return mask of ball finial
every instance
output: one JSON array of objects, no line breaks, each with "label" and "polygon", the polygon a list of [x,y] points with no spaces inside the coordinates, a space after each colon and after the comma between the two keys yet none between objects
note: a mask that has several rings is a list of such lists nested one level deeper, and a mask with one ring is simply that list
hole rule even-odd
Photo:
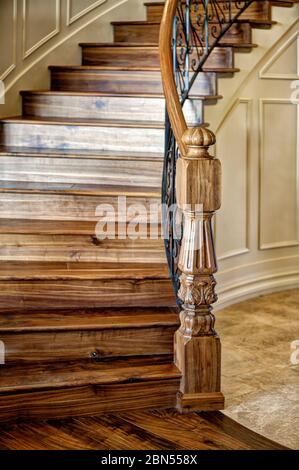
[{"label": "ball finial", "polygon": [[192,128],[188,128],[184,133],[182,138],[183,144],[187,147],[202,147],[206,148],[211,146],[215,144],[216,140],[215,136],[212,131],[205,127],[196,127]]}]

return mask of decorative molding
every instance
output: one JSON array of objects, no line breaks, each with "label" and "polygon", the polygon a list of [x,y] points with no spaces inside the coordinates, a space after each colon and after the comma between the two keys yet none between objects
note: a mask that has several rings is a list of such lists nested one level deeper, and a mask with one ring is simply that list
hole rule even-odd
[{"label": "decorative molding", "polygon": [[[216,135],[221,129],[224,124],[231,114],[237,107],[238,105],[243,103],[247,105],[246,108],[246,175],[246,240],[245,247],[243,248],[227,251],[221,255],[217,256],[218,261],[222,261],[231,258],[241,255],[246,254],[250,252],[249,242],[250,238],[250,219],[249,215],[250,195],[249,167],[250,162],[249,158],[250,142],[250,127],[252,106],[253,98],[236,98],[230,106],[223,117],[216,131]],[[217,238],[217,214],[215,220],[215,245]]]},{"label": "decorative molding", "polygon": [[[261,234],[262,214],[262,185],[264,170],[264,108],[265,104],[283,104],[295,106],[289,99],[267,98],[260,98],[259,101],[259,173],[259,192],[258,215],[258,231],[259,237],[258,246],[259,250],[265,250],[299,246],[299,219],[298,215],[299,209],[299,146],[298,131],[297,134],[296,152],[297,170],[297,177],[296,181],[297,185],[296,197],[297,211],[296,210],[297,218],[296,224],[297,234],[297,238],[294,240],[290,240],[274,243],[263,243]],[[297,106],[297,130],[299,125],[299,106]]]},{"label": "decorative molding", "polygon": [[[260,79],[286,80],[294,80],[299,78],[299,33],[297,30],[291,37],[287,39],[285,43],[275,52],[260,70],[259,75]],[[274,73],[268,73],[269,68],[279,59],[288,48],[295,40],[297,44],[297,74]]]},{"label": "decorative molding", "polygon": [[0,77],[0,80],[5,80],[9,75],[16,67],[17,57],[17,20],[18,16],[17,5],[17,0],[13,0],[13,18],[12,23],[13,35],[12,33],[13,41],[13,45],[12,64],[4,71]]},{"label": "decorative molding", "polygon": [[49,54],[66,42],[72,37],[79,33],[82,30],[91,24],[96,21],[101,17],[109,13],[115,9],[128,2],[130,0],[119,0],[119,2],[110,7],[96,15],[79,26],[75,29],[72,29],[69,34],[64,37],[59,41],[55,43],[34,60],[26,67],[23,68],[18,75],[13,78],[13,80],[6,85],[6,93],[17,83],[19,79],[20,79]]},{"label": "decorative molding", "polygon": [[67,20],[66,22],[67,26],[71,25],[85,15],[101,5],[107,1],[108,0],[98,0],[94,2],[88,7],[84,9],[75,15],[71,17],[71,12],[72,0],[67,0]]},{"label": "decorative molding", "polygon": [[38,49],[46,43],[60,32],[60,0],[56,0],[55,5],[55,27],[53,31],[48,34],[34,45],[26,51],[26,35],[27,13],[27,0],[23,0],[23,59],[27,58]]},{"label": "decorative molding", "polygon": [[239,302],[261,295],[278,291],[293,289],[299,287],[299,271],[294,271],[287,271],[283,273],[260,276],[245,280],[239,283],[235,282],[229,285],[218,291],[219,299],[213,310],[217,311]]}]

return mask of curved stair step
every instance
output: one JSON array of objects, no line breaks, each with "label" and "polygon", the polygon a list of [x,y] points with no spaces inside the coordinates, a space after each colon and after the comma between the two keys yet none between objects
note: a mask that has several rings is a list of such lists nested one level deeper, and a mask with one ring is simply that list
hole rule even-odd
[{"label": "curved stair step", "polygon": [[[124,66],[136,66],[136,64],[141,67],[155,67],[160,68],[159,49],[158,45],[154,46],[148,46],[141,44],[139,47],[135,45],[132,46],[129,44],[117,47],[114,43],[110,44],[94,44],[81,43],[80,45],[82,49],[82,65],[87,66],[91,65],[106,66],[111,66],[115,65]],[[211,54],[205,65],[204,70],[208,70],[211,68],[233,68],[233,49],[229,47],[216,47]],[[194,54],[190,56],[190,61],[193,59],[198,60],[196,52],[194,50]]]},{"label": "curved stair step", "polygon": [[74,149],[114,151],[126,151],[129,147],[132,152],[143,152],[145,147],[150,152],[163,152],[164,144],[164,124],[160,123],[135,121],[108,120],[106,119],[99,120],[77,119],[42,118],[26,117],[21,117],[4,118],[0,122],[0,138],[3,145],[10,146],[33,147],[47,149],[49,148],[63,150],[64,149]]},{"label": "curved stair step", "polygon": [[[264,0],[254,2],[243,12],[240,18],[246,20],[271,20],[271,1]],[[147,8],[147,21],[161,21],[162,16],[165,2],[146,2],[145,5]],[[199,2],[197,11],[195,13],[193,9],[191,11],[192,18],[196,19],[197,15],[204,14],[204,9],[202,3]],[[238,14],[238,8],[234,1],[232,4],[232,15]],[[218,0],[218,3],[225,4],[225,0]],[[225,9],[221,10],[225,13]]]},{"label": "curved stair step", "polygon": [[[38,118],[49,118],[71,119],[74,115],[78,119],[103,119],[112,120],[116,119],[131,122],[133,116],[135,121],[151,123],[149,122],[165,124],[165,101],[164,96],[136,96],[118,95],[112,96],[95,93],[82,93],[58,91],[21,91],[23,102],[23,115]],[[198,124],[203,122],[203,104],[201,99],[191,100],[187,101],[184,111],[186,116],[187,122],[191,124]],[[211,96],[210,99],[215,100],[220,97],[215,96]]]},{"label": "curved stair step", "polygon": [[92,309],[31,311],[19,312],[10,312],[0,315],[0,339],[5,345],[5,366],[49,362],[78,361],[94,359],[100,361],[119,357],[169,355],[173,353],[173,337],[178,325],[178,314],[176,309],[162,308],[122,308],[116,309],[108,308]]},{"label": "curved stair step", "polygon": [[[114,42],[145,43],[154,43],[158,44],[159,40],[160,25],[160,21],[156,21],[152,22],[148,21],[114,21],[112,24],[114,28]],[[244,22],[238,22],[232,25],[220,41],[220,45],[227,44],[231,45],[243,43],[252,43],[252,28],[250,22],[246,21]],[[213,35],[210,35],[211,44],[214,40]],[[210,23],[209,27],[213,28],[213,23]],[[256,21],[254,25],[258,25]]]},{"label": "curved stair step", "polygon": [[28,262],[2,261],[0,271],[0,312],[4,313],[10,311],[23,310],[81,308],[83,304],[85,308],[119,307],[176,307],[176,301],[166,263],[119,263],[57,262]]},{"label": "curved stair step", "polygon": [[[62,91],[75,92],[79,91],[92,92],[121,93],[132,93],[161,94],[163,93],[160,71],[138,68],[129,70],[124,68],[101,67],[97,66],[51,66],[51,91]],[[216,76],[216,72],[203,72],[199,74],[192,90],[192,97],[197,98],[204,96],[217,95]],[[236,69],[228,69],[231,71]]]},{"label": "curved stair step", "polygon": [[176,391],[178,387],[180,378],[180,372],[171,362],[171,357],[165,355],[161,357],[132,358],[104,363],[88,361],[39,365],[8,366],[3,368],[0,379],[0,421],[6,421],[14,419],[31,419],[60,418],[72,416],[81,416],[101,413],[107,411],[140,408],[170,407],[174,406]]}]

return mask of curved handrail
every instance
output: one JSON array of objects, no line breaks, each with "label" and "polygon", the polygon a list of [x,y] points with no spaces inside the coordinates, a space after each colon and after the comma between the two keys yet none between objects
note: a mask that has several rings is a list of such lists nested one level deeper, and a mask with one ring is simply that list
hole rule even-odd
[{"label": "curved handrail", "polygon": [[160,60],[160,64],[164,94],[166,99],[168,114],[174,134],[180,150],[183,153],[185,149],[182,143],[182,134],[186,131],[187,126],[180,101],[173,71],[173,55],[171,47],[173,31],[173,23],[175,16],[178,3],[178,0],[167,0],[165,6],[160,28],[159,46]]},{"label": "curved handrail", "polygon": [[[255,0],[166,0],[161,23],[159,42],[160,64],[163,86],[169,118],[177,143],[181,151],[183,150],[182,136],[187,127],[186,121],[182,110],[182,106],[187,98],[192,87],[212,52],[226,33],[242,14]],[[177,16],[177,23],[182,25],[182,35],[185,42],[185,51],[183,55],[187,58],[189,53],[197,49],[197,63],[195,67],[187,61],[187,68],[185,72],[189,75],[189,66],[194,74],[188,81],[188,87],[183,90],[180,99],[174,74],[179,67],[176,53],[175,22]],[[199,14],[195,22],[192,21],[191,8],[200,8],[204,9],[204,14]],[[237,11],[233,14],[233,6]],[[184,10],[189,12],[184,14]]]}]

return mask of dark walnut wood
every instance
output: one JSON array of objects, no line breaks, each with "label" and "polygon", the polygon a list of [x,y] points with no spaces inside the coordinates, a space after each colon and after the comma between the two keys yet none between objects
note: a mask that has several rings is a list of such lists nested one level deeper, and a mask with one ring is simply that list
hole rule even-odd
[{"label": "dark walnut wood", "polygon": [[[51,90],[26,90],[22,92],[22,116],[1,119],[0,125],[0,339],[6,346],[6,364],[0,367],[0,421],[26,420],[30,423],[1,428],[0,448],[100,448],[215,449],[279,448],[274,444],[237,425],[221,414],[180,416],[175,412],[133,413],[126,410],[178,407],[181,411],[218,409],[223,407],[223,397],[220,391],[220,341],[215,331],[212,304],[216,300],[214,275],[216,263],[212,240],[211,219],[220,204],[220,163],[209,155],[208,146],[212,144],[213,135],[197,126],[204,121],[205,102],[218,103],[217,78],[219,73],[229,75],[238,71],[234,66],[234,52],[252,50],[252,27],[272,27],[271,5],[291,7],[296,0],[254,2],[223,38],[205,65],[205,71],[198,76],[191,96],[199,111],[186,122],[180,106],[172,73],[172,57],[169,48],[175,1],[147,3],[147,21],[113,22],[115,42],[82,44],[82,65],[50,66]],[[116,228],[124,215],[118,209],[118,195],[127,196],[130,205],[142,203],[147,209],[161,199],[161,175],[163,163],[164,105],[163,85],[169,111],[181,152],[178,164],[177,196],[183,212],[186,203],[191,203],[192,211],[185,211],[184,239],[180,258],[181,280],[180,297],[184,305],[179,319],[175,298],[167,267],[162,240],[98,240],[95,235],[96,209],[100,204],[109,204],[117,211]],[[206,233],[203,246],[196,252],[189,242],[189,233],[194,230],[198,234]],[[33,424],[29,420],[73,418],[80,417],[70,421]],[[93,419],[86,416],[108,412],[123,413]],[[151,229],[146,219],[142,225],[142,234],[148,236]],[[205,206],[204,216],[198,214],[193,205],[199,203]],[[157,234],[161,234],[161,225],[157,221]],[[166,4],[166,17],[161,18]],[[213,190],[207,191],[207,182]],[[173,341],[175,336],[175,362]]]},{"label": "dark walnut wood", "polygon": [[24,423],[13,425],[1,425],[0,444],[0,449],[21,450],[190,450],[283,450],[285,448],[243,427],[221,413],[207,413],[180,415],[172,409],[162,411],[147,411],[117,412],[90,417],[83,417],[61,421],[55,420],[39,423]]}]

